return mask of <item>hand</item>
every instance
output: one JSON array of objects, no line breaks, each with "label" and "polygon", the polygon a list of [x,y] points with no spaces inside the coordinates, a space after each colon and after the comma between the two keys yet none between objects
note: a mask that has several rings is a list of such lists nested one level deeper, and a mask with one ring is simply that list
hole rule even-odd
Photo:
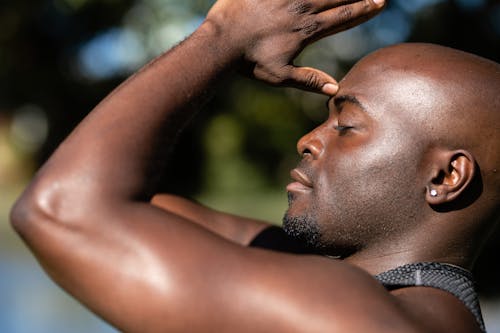
[{"label": "hand", "polygon": [[308,45],[322,38],[350,28],[364,22],[378,13],[383,8],[384,0],[218,0],[207,15],[207,22],[214,24],[221,33],[229,50],[243,59],[246,65],[250,67],[250,75],[258,79],[274,85],[294,86],[302,89],[333,95],[337,92],[337,83],[331,76],[314,68],[293,66],[293,61],[300,52]]}]

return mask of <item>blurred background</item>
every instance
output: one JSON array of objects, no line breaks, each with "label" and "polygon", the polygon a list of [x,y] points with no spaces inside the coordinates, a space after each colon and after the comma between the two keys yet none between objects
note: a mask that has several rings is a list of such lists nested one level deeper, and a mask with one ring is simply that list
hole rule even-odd
[{"label": "blurred background", "polygon": [[[145,62],[182,40],[198,26],[213,1],[205,0],[3,0],[0,5],[0,333],[85,332],[116,332],[50,282],[7,223],[9,209],[35,171],[76,124],[111,90]],[[234,78],[222,87],[214,99],[184,133],[172,156],[171,168],[160,185],[161,190],[189,196],[215,208],[279,223],[286,206],[285,184],[289,183],[288,172],[298,160],[295,145],[298,138],[325,118],[324,97],[288,89],[276,89],[243,78]],[[405,41],[433,42],[472,52],[500,62],[500,1],[474,0],[393,0],[381,15],[359,27],[322,41],[304,51],[298,60],[299,64],[317,66],[340,79],[355,61],[365,54],[382,46]],[[478,262],[475,272],[487,326],[489,332],[500,332],[500,233],[496,231]]]}]

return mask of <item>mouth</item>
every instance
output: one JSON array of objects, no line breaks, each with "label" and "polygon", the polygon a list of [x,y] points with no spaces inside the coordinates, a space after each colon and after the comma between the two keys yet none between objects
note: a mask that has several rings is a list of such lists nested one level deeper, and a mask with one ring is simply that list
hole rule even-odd
[{"label": "mouth", "polygon": [[293,169],[290,173],[291,178],[295,181],[291,183],[290,182],[286,188],[288,192],[309,192],[312,190],[313,186],[311,180],[304,173],[297,169]]}]

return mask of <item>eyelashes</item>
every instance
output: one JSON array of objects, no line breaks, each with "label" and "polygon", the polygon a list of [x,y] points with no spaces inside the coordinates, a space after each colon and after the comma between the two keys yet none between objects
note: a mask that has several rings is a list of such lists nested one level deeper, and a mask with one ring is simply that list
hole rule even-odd
[{"label": "eyelashes", "polygon": [[354,128],[353,126],[346,126],[338,125],[333,128],[338,132],[338,136],[342,137],[343,136],[349,135],[350,132],[348,131]]},{"label": "eyelashes", "polygon": [[353,126],[346,126],[336,125],[338,126],[334,126],[334,129],[340,132],[341,132],[341,133],[353,128]]}]

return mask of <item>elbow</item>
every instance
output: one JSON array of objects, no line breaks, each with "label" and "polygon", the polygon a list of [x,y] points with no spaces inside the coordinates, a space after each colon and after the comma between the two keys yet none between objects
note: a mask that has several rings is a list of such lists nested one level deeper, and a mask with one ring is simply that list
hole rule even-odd
[{"label": "elbow", "polygon": [[39,174],[14,204],[10,212],[10,221],[13,228],[24,240],[29,240],[35,237],[41,237],[56,230],[67,232],[81,232],[90,228],[91,229],[103,219],[98,219],[110,210],[109,206],[113,206],[103,193],[102,188],[88,185],[85,180],[77,177],[54,177],[50,175],[43,175]]},{"label": "elbow", "polygon": [[17,233],[21,233],[24,228],[26,228],[27,215],[28,211],[28,210],[26,206],[26,201],[22,199],[24,198],[19,198],[14,204],[10,211],[10,215],[9,216],[11,225],[13,228]]},{"label": "elbow", "polygon": [[37,199],[27,191],[15,202],[10,212],[10,221],[13,228],[22,238],[27,238],[28,236],[34,228],[32,228],[47,220],[47,219],[43,217],[47,215]]},{"label": "elbow", "polygon": [[49,190],[45,187],[36,185],[35,182],[29,186],[15,203],[11,209],[10,214],[10,221],[13,228],[22,238],[26,239],[43,226],[49,223],[53,224],[61,220],[60,219],[57,213],[56,194]]}]

